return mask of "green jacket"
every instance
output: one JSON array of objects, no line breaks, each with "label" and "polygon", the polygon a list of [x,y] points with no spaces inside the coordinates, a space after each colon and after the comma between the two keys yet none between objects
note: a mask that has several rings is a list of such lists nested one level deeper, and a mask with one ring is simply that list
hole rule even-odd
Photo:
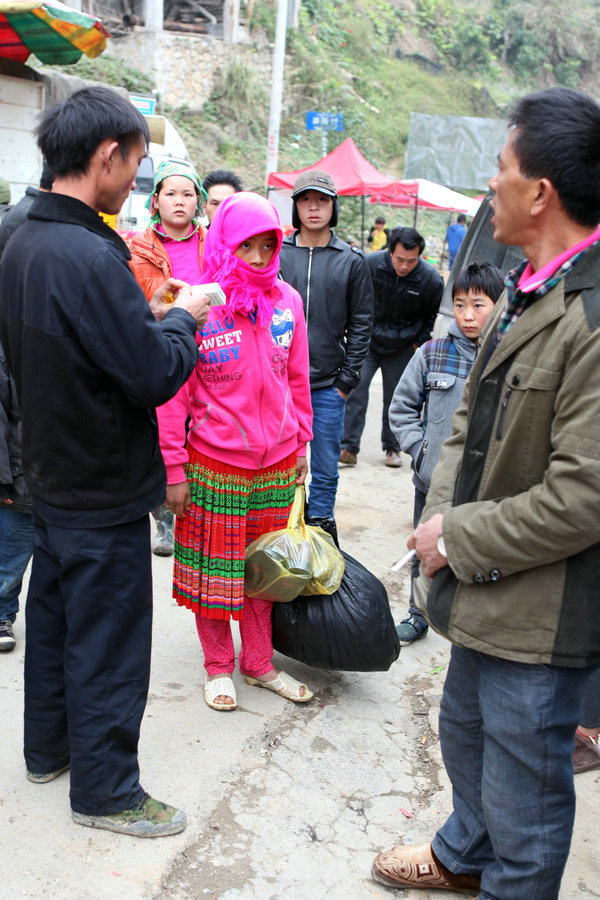
[{"label": "green jacket", "polygon": [[431,483],[423,521],[440,512],[444,514],[443,532],[450,565],[437,573],[432,583],[422,575],[416,586],[417,602],[435,629],[459,645],[513,661],[583,667],[600,661],[600,246],[596,244],[563,280],[519,317],[488,359],[488,343],[506,307],[502,297],[490,317],[484,342],[466,385],[463,401],[454,418],[452,437],[445,443]]}]

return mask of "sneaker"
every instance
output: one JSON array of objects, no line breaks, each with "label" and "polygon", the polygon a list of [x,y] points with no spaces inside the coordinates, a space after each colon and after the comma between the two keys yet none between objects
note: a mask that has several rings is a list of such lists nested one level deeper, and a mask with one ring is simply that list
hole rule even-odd
[{"label": "sneaker", "polygon": [[9,620],[0,620],[0,651],[7,652],[11,651],[15,648],[16,642],[13,629],[13,623]]},{"label": "sneaker", "polygon": [[73,811],[72,818],[78,824],[144,838],[151,838],[171,835],[179,833],[186,828],[186,817],[184,812],[145,795],[139,803],[130,809],[112,815],[89,815]]},{"label": "sneaker", "polygon": [[396,626],[396,631],[401,645],[405,646],[425,636],[428,630],[428,623],[418,616],[410,616]]},{"label": "sneaker", "polygon": [[26,776],[29,781],[33,783],[40,784],[51,782],[60,776],[60,775],[69,770],[70,766],[69,761],[65,765],[49,773],[35,773],[28,771],[26,772]]},{"label": "sneaker", "polygon": [[387,449],[386,454],[385,465],[389,467],[399,468],[402,464],[400,453],[398,451]]},{"label": "sneaker", "polygon": [[174,530],[173,523],[159,519],[156,523],[157,531],[154,539],[152,543],[152,551],[154,555],[165,557],[174,555]]},{"label": "sneaker", "polygon": [[344,465],[351,466],[355,466],[357,463],[357,454],[354,453],[344,448],[342,448],[339,459],[339,463]]}]

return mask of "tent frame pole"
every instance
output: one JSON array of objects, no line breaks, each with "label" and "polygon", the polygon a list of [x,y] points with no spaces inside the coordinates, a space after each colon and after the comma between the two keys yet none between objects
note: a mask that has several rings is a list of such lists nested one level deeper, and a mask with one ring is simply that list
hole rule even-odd
[{"label": "tent frame pole", "polygon": [[361,240],[361,250],[364,251],[364,243],[365,221],[365,196],[363,193],[362,198],[362,209]]}]

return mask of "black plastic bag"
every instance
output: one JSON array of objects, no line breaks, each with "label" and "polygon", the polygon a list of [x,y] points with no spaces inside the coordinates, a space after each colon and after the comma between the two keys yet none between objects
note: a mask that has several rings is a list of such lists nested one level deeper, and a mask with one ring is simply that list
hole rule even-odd
[{"label": "black plastic bag", "polygon": [[346,564],[345,571],[339,590],[330,595],[302,596],[286,604],[274,604],[272,614],[274,649],[309,666],[342,671],[386,671],[399,656],[400,646],[390,609],[386,590],[382,582],[356,560],[342,551]]}]

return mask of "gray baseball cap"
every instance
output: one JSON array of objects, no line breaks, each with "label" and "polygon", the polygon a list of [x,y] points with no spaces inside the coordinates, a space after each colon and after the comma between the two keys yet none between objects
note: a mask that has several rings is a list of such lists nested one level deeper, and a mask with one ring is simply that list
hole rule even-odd
[{"label": "gray baseball cap", "polygon": [[321,170],[313,169],[300,174],[293,185],[292,198],[294,198],[305,191],[314,190],[322,193],[328,196],[336,197],[337,193],[333,179],[329,174]]}]

